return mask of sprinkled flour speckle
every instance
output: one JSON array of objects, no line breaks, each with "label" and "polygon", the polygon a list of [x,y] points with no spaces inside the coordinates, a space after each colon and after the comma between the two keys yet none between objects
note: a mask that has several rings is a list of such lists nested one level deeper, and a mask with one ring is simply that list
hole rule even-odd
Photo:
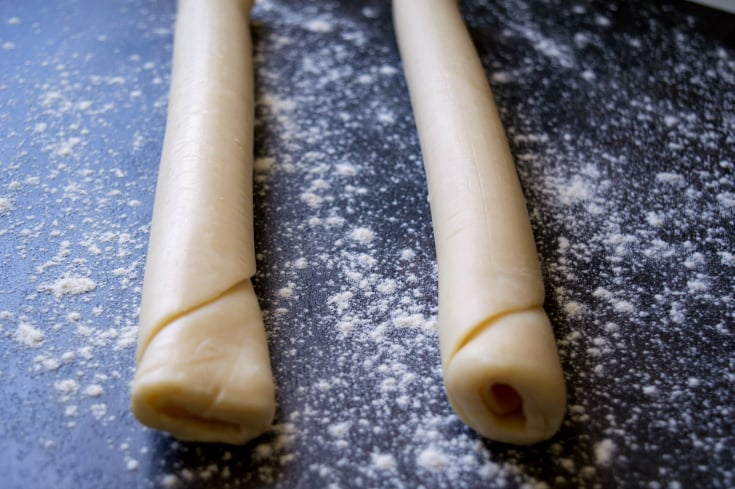
[{"label": "sprinkled flour speckle", "polygon": [[21,322],[18,326],[14,334],[14,336],[17,342],[25,346],[34,347],[38,347],[43,342],[45,335],[41,330],[28,323]]},{"label": "sprinkled flour speckle", "polygon": [[64,276],[50,284],[46,284],[41,287],[41,290],[45,291],[49,291],[53,293],[55,297],[60,298],[66,295],[77,295],[86,293],[96,289],[96,283],[91,279],[87,277],[73,276]]},{"label": "sprinkled flour speckle", "polygon": [[352,239],[360,243],[369,243],[375,239],[375,234],[371,229],[363,227],[358,227],[352,231],[351,236]]},{"label": "sprinkled flour speckle", "polygon": [[376,453],[371,454],[371,460],[374,467],[380,470],[385,471],[390,471],[395,470],[397,466],[395,458],[390,454]]},{"label": "sprinkled flour speckle", "polygon": [[449,460],[446,454],[443,453],[434,447],[430,447],[423,450],[418,456],[417,462],[420,467],[430,470],[440,471],[441,470],[446,469],[449,464]]},{"label": "sprinkled flour speckle", "polygon": [[607,466],[611,464],[617,448],[615,444],[611,439],[605,439],[594,445],[595,461],[597,465],[602,466]]},{"label": "sprinkled flour speckle", "polygon": [[2,214],[10,210],[11,208],[11,201],[9,198],[5,197],[0,197],[0,214]]}]

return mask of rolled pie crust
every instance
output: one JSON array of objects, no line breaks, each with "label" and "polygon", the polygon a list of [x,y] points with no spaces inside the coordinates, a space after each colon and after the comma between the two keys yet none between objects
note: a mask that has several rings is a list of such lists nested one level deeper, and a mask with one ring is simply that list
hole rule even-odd
[{"label": "rolled pie crust", "polygon": [[524,199],[506,139],[482,65],[459,12],[456,0],[393,0],[394,23],[418,131],[428,181],[439,273],[439,333],[445,385],[450,403],[463,421],[489,439],[516,444],[529,444],[548,439],[558,430],[565,412],[566,398],[565,386],[553,332],[543,308],[544,290],[538,257]]},{"label": "rolled pie crust", "polygon": [[249,17],[252,0],[179,0],[168,115],[157,186],[143,289],[137,351],[137,366],[132,388],[132,411],[142,423],[186,440],[242,444],[268,430],[275,412],[274,388],[266,336],[258,303],[250,281],[255,272],[252,200],[253,102],[253,80]]}]

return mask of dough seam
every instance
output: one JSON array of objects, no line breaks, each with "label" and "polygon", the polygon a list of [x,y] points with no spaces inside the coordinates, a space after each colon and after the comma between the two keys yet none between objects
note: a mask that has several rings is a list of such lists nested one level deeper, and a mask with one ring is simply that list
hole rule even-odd
[{"label": "dough seam", "polygon": [[193,312],[203,308],[217,301],[223,297],[229,294],[245,283],[246,281],[250,281],[250,278],[246,278],[239,281],[227,288],[217,295],[210,298],[195,305],[163,318],[155,327],[150,330],[151,332],[148,337],[148,341],[143,345],[139,345],[137,356],[138,360],[143,357],[148,347],[157,334],[165,328],[179,319]]},{"label": "dough seam", "polygon": [[455,356],[458,353],[469,343],[478,336],[494,325],[503,318],[517,313],[528,312],[543,308],[543,304],[526,307],[510,309],[499,312],[480,321],[475,327],[470,330],[462,341],[457,344],[455,348],[448,356],[446,363],[448,365]]}]

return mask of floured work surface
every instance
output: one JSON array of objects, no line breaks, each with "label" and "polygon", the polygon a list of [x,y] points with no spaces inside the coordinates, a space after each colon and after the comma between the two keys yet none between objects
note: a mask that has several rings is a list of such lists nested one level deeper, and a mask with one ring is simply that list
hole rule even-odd
[{"label": "floured work surface", "polygon": [[0,408],[0,472],[7,486],[111,487],[260,487],[272,480],[275,487],[514,487],[522,484],[678,487],[733,485],[732,358],[735,189],[732,118],[735,52],[728,34],[732,19],[693,4],[627,7],[553,5],[519,8],[505,0],[494,6],[462,5],[510,140],[541,257],[550,316],[566,375],[570,409],[559,434],[547,443],[523,450],[483,441],[453,415],[442,390],[436,330],[436,274],[426,189],[418,144],[387,5],[370,3],[356,7],[329,2],[306,8],[299,3],[261,2],[253,9],[256,86],[255,232],[259,275],[253,281],[264,311],[280,404],[274,431],[245,448],[183,444],[138,426],[128,411],[140,288],[166,111],[174,9],[142,2],[81,3],[70,6],[33,2],[0,7],[0,65],[4,67],[0,105],[0,252],[4,265],[0,293],[0,367],[4,388]]}]

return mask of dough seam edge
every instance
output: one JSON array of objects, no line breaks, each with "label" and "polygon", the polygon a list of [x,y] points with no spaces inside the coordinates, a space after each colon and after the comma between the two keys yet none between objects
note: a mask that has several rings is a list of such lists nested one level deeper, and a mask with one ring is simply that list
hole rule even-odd
[{"label": "dough seam edge", "polygon": [[487,329],[492,327],[497,321],[503,318],[514,314],[534,311],[540,308],[545,315],[546,313],[543,309],[543,303],[531,306],[511,309],[499,312],[486,318],[479,322],[472,328],[468,332],[460,342],[458,342],[456,346],[447,357],[445,364],[445,366],[448,366],[459,351],[460,351],[475,338]]},{"label": "dough seam edge", "polygon": [[251,280],[249,276],[226,288],[219,293],[204,301],[198,303],[181,311],[164,317],[158,324],[153,327],[148,335],[145,345],[139,346],[139,350],[136,356],[136,363],[139,363],[144,356],[150,344],[159,333],[168,326],[177,320],[193,312],[203,308],[217,301],[227,295],[240,286]]}]

